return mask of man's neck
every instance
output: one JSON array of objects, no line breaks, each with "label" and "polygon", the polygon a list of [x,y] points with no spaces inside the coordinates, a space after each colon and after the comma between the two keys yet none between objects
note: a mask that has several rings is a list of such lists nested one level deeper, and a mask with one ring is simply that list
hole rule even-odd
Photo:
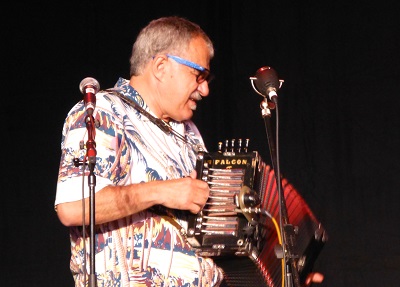
[{"label": "man's neck", "polygon": [[151,79],[148,78],[142,75],[138,76],[132,76],[129,83],[140,95],[143,99],[146,104],[149,108],[152,113],[157,117],[162,119],[167,122],[170,120],[162,117],[162,112],[159,106],[159,104],[157,100],[158,91],[150,87],[154,87],[157,86],[153,83],[150,83]]}]

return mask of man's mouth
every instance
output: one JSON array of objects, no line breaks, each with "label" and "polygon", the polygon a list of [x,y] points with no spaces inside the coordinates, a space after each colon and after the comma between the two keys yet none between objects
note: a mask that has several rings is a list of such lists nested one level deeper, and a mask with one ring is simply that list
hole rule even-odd
[{"label": "man's mouth", "polygon": [[202,100],[202,98],[200,94],[198,93],[194,93],[190,96],[189,100],[190,99],[194,101],[198,101]]},{"label": "man's mouth", "polygon": [[200,94],[199,93],[196,93],[192,94],[189,98],[189,106],[191,110],[196,110],[197,106],[196,102],[202,100],[202,98]]}]

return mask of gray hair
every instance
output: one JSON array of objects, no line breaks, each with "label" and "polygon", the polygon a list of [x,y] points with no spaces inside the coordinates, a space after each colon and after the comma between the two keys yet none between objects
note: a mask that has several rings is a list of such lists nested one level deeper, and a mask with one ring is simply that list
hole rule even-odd
[{"label": "gray hair", "polygon": [[160,53],[178,53],[187,48],[191,40],[199,36],[203,38],[207,44],[209,50],[210,60],[214,55],[214,50],[212,42],[203,30],[196,24],[186,19],[175,16],[170,17],[164,17],[152,21],[144,28],[140,32],[133,46],[130,61],[130,76],[141,75],[146,64],[151,58]]}]

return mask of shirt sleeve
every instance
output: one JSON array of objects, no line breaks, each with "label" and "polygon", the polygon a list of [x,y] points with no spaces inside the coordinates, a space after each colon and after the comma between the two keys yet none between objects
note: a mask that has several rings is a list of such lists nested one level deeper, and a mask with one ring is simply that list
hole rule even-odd
[{"label": "shirt sleeve", "polygon": [[[83,170],[82,165],[76,167],[73,159],[79,159],[81,163],[85,157],[86,151],[84,145],[88,141],[85,120],[87,114],[81,101],[70,111],[64,123],[61,145],[61,155],[56,194],[55,205],[66,202],[76,201],[89,196],[88,178],[89,172],[87,164]],[[94,116],[97,123],[95,132],[96,154],[96,161],[94,171],[96,180],[95,185],[95,192],[99,191],[107,185],[115,185],[126,176],[126,171],[124,167],[129,166],[125,162],[128,160],[124,138],[123,128],[118,118],[111,114],[112,106],[103,96],[98,101]]]}]

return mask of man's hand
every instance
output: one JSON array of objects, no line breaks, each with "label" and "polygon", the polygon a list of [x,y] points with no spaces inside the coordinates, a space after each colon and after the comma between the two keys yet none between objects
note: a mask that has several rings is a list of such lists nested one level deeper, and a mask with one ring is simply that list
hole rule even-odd
[{"label": "man's hand", "polygon": [[308,275],[305,282],[306,285],[304,286],[309,286],[313,283],[322,283],[322,282],[324,278],[323,274],[315,272],[313,272]]},{"label": "man's hand", "polygon": [[184,178],[165,181],[163,183],[163,190],[160,191],[163,199],[161,204],[169,208],[187,210],[195,214],[199,212],[203,208],[207,201],[209,196],[209,187],[207,182],[200,180],[196,179],[196,171],[192,171],[189,177]]}]

